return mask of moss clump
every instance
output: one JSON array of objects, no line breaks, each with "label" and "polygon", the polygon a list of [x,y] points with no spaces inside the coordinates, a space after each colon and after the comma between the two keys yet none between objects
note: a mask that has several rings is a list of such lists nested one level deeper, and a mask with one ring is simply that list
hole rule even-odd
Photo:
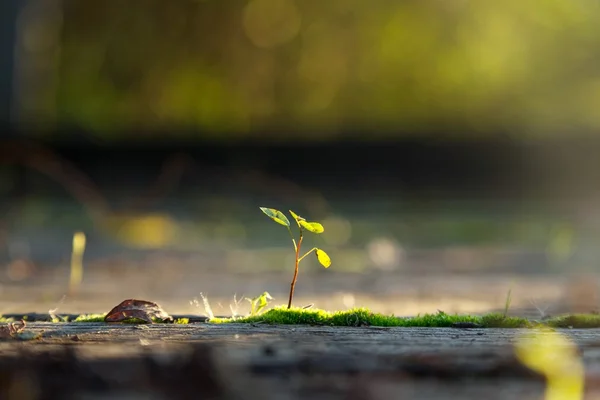
[{"label": "moss clump", "polygon": [[[432,314],[418,315],[414,317],[399,317],[375,313],[366,308],[355,308],[350,310],[333,312],[317,309],[306,309],[295,307],[289,309],[285,306],[278,306],[258,315],[242,317],[222,318],[212,318],[208,322],[213,324],[230,323],[258,323],[288,325],[347,326],[407,327],[460,327],[466,324],[471,327],[492,328],[529,328],[538,327],[561,328],[600,328],[600,314],[571,314],[554,317],[543,321],[535,321],[520,317],[510,317],[500,313],[491,313],[479,316],[468,315],[448,314],[442,311]],[[71,320],[66,316],[54,318],[52,322],[66,322],[103,323],[106,314],[82,314]],[[135,318],[131,318],[120,322],[128,324],[147,324],[147,321]],[[177,318],[171,323],[178,324],[189,324],[189,318]],[[15,322],[14,318],[0,317],[0,324]],[[171,322],[153,318],[153,323],[169,323]]]},{"label": "moss clump", "polygon": [[247,317],[239,318],[241,317],[235,318],[237,317],[227,318],[214,317],[207,321],[213,324],[233,323],[237,322],[250,323],[256,321],[246,321],[246,318],[250,318],[252,317]]},{"label": "moss clump", "polygon": [[288,308],[281,306],[269,310],[261,315],[227,319],[211,319],[209,323],[244,323],[291,324],[340,326],[369,326],[392,327],[451,327],[457,324],[470,323],[484,327],[523,327],[528,326],[528,321],[524,319],[493,314],[485,316],[453,315],[440,311],[435,314],[426,314],[413,317],[398,317],[374,313],[365,308],[357,308],[345,311],[330,312],[317,309]]},{"label": "moss clump", "polygon": [[[209,322],[214,324],[227,323],[259,323],[287,325],[356,326],[405,327],[450,327],[463,323],[469,323],[486,328],[531,328],[537,326],[547,326],[553,328],[600,328],[600,314],[574,314],[559,316],[540,322],[536,322],[520,317],[510,317],[500,313],[492,313],[479,316],[448,314],[442,311],[434,314],[426,314],[413,317],[398,317],[374,313],[366,308],[357,308],[345,311],[330,312],[318,309],[304,309],[295,307],[288,309],[284,306],[280,306],[271,309],[259,315],[233,318],[213,318]],[[105,314],[88,314],[79,316],[71,322],[104,322]],[[133,318],[121,322],[132,324],[144,324],[148,322],[139,319]],[[189,324],[189,318],[179,318],[174,321],[175,324]],[[14,322],[11,318],[0,317],[0,323]],[[159,319],[153,319],[153,323],[166,323]]]},{"label": "moss clump", "polygon": [[570,315],[566,315],[554,317],[544,321],[545,325],[555,328],[600,328],[600,315],[596,314],[572,314]]},{"label": "moss clump", "polygon": [[472,324],[481,325],[481,317],[477,316],[451,314],[447,314],[443,311],[439,311],[435,314],[430,314],[418,315],[414,317],[399,318],[400,323],[394,326],[409,327],[451,327],[456,324],[470,323]]},{"label": "moss clump", "polygon": [[71,322],[104,322],[104,317],[105,319],[106,314],[84,314],[80,315],[75,319]]},{"label": "moss clump", "polygon": [[481,325],[487,328],[528,328],[533,326],[532,322],[525,318],[519,317],[510,317],[503,314],[497,313],[492,313],[481,316]]}]

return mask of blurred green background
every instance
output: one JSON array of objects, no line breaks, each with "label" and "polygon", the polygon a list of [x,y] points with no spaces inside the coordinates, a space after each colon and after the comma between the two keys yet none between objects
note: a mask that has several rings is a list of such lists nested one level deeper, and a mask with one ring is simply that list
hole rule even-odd
[{"label": "blurred green background", "polygon": [[[344,135],[350,127],[373,128],[367,139],[418,134],[443,127],[447,135],[485,137],[498,130],[516,139],[568,133],[573,130],[594,130],[599,127],[600,77],[597,66],[600,59],[600,5],[594,0],[544,0],[489,2],[462,0],[379,0],[372,2],[352,0],[313,1],[283,0],[185,0],[169,1],[149,0],[86,2],[73,0],[6,0],[15,4],[17,14],[13,117],[18,124],[50,131],[58,126],[80,127],[97,141],[152,140],[160,130],[169,129],[169,135],[210,136],[223,141],[268,135],[277,139],[328,140]],[[276,132],[284,126],[288,131],[284,139]]]},{"label": "blurred green background", "polygon": [[[199,292],[200,281],[224,297],[254,280],[254,292],[285,293],[293,260],[287,233],[259,212],[259,205],[293,211],[324,223],[325,234],[311,239],[331,254],[334,265],[327,272],[308,260],[306,294],[339,290],[383,296],[411,291],[416,285],[398,286],[408,276],[458,276],[465,282],[476,274],[566,274],[597,271],[599,251],[600,129],[600,4],[592,0],[508,0],[501,2],[457,0],[331,0],[323,3],[312,0],[145,0],[86,2],[71,0],[3,0],[0,16],[0,120],[6,128],[0,147],[0,260],[4,265],[4,290],[18,283],[43,282],[60,289],[68,268],[73,232],[86,232],[86,283],[104,282],[97,295],[136,289],[142,294],[184,297]],[[216,278],[244,273],[245,278],[230,283]],[[437,291],[424,285],[417,291],[431,295]],[[143,285],[136,274],[143,269],[147,275]],[[472,283],[470,290],[490,291]],[[506,284],[492,295],[502,297]],[[466,288],[461,296],[473,297]]]}]

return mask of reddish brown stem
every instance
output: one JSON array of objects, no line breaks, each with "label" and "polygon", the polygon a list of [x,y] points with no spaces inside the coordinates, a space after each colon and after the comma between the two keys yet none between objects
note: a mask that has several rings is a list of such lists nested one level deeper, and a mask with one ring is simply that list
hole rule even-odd
[{"label": "reddish brown stem", "polygon": [[303,237],[301,234],[300,237],[298,241],[296,249],[295,266],[295,270],[290,290],[288,306],[288,309],[290,309],[292,304],[293,296],[299,268],[299,255]]}]

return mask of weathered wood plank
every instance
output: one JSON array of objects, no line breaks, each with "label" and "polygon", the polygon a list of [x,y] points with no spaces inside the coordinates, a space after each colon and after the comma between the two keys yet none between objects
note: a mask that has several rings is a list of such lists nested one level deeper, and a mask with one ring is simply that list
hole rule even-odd
[{"label": "weathered wood plank", "polygon": [[[19,341],[12,339],[0,340],[0,398],[5,399],[138,399],[196,399],[200,398],[225,399],[366,399],[413,398],[436,400],[450,398],[473,399],[540,398],[544,389],[544,379],[519,364],[513,353],[513,343],[524,330],[492,329],[334,327],[282,326],[235,324],[214,325],[206,324],[175,325],[171,324],[130,325],[95,323],[29,323],[26,328],[34,332],[43,332],[43,337],[35,341]],[[600,330],[569,330],[564,332],[580,347],[588,372],[589,399],[598,394],[596,373],[600,370]]]}]

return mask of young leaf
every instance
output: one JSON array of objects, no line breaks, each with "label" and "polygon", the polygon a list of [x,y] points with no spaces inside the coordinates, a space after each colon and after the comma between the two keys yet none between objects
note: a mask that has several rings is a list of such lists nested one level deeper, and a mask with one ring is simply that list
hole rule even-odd
[{"label": "young leaf", "polygon": [[324,232],[324,228],[321,223],[313,222],[306,222],[305,220],[301,220],[299,223],[302,227],[309,231],[313,233],[319,234],[323,232]]},{"label": "young leaf", "polygon": [[260,314],[261,310],[268,305],[268,300],[272,300],[273,299],[268,292],[264,292],[263,294],[254,298],[250,299],[251,298],[247,298],[245,299],[251,303],[251,310],[250,315],[253,316]]},{"label": "young leaf", "polygon": [[302,217],[301,217],[295,213],[291,210],[289,210],[290,213],[297,223],[300,228],[300,225],[301,221],[305,221],[306,220]]},{"label": "young leaf", "polygon": [[319,262],[323,267],[327,268],[331,265],[331,261],[329,256],[328,256],[326,252],[320,249],[316,249],[316,255]]},{"label": "young leaf", "polygon": [[290,223],[286,216],[281,212],[277,210],[272,208],[260,207],[261,211],[276,222],[284,226],[290,227]]},{"label": "young leaf", "polygon": [[268,292],[264,292],[262,295],[257,298],[257,306],[258,306],[256,311],[257,315],[262,309],[268,305],[268,300],[272,300],[273,299]]}]

